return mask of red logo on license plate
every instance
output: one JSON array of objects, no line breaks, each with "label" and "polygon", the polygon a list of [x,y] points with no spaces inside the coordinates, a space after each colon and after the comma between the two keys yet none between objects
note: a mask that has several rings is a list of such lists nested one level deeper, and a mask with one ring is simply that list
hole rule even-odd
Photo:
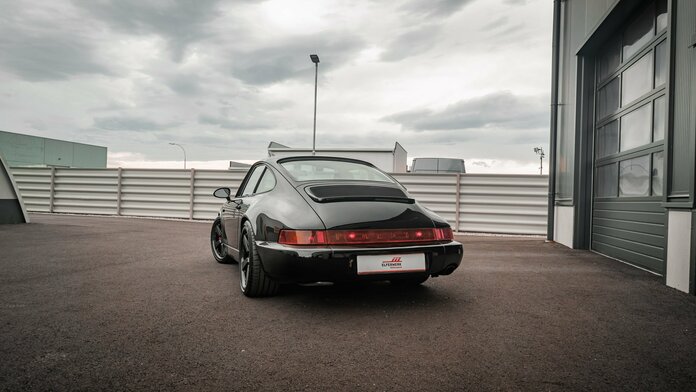
[{"label": "red logo on license plate", "polygon": [[391,260],[382,262],[382,267],[385,268],[401,268],[401,264],[402,262],[401,257],[393,257]]}]

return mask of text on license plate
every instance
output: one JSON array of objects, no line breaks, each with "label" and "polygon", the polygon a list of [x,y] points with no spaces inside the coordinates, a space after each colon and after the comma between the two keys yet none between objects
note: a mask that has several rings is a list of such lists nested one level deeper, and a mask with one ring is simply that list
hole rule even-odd
[{"label": "text on license plate", "polygon": [[357,271],[358,275],[376,274],[385,273],[396,273],[421,272],[425,271],[425,254],[407,254],[385,255],[369,255],[357,256]]}]

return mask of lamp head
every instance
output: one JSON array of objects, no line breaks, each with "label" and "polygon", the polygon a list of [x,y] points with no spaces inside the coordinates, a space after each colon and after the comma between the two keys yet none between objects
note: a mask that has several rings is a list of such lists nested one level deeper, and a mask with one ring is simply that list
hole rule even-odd
[{"label": "lamp head", "polygon": [[317,54],[310,54],[310,58],[313,63],[318,64],[320,62],[319,58]]}]

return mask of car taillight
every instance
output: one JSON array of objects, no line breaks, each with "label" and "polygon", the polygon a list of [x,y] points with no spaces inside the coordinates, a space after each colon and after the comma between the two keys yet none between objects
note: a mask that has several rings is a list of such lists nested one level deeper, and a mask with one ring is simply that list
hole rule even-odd
[{"label": "car taillight", "polygon": [[321,230],[281,230],[278,241],[280,244],[295,245],[327,245],[325,231]]},{"label": "car taillight", "polygon": [[366,245],[433,242],[450,241],[453,239],[453,233],[451,228],[436,228],[384,230],[281,230],[278,241],[280,244],[301,246],[312,245]]}]

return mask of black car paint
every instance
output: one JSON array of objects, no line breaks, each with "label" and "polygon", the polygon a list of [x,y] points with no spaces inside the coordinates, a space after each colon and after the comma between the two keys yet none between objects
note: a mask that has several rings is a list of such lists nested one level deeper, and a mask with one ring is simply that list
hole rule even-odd
[{"label": "black car paint", "polygon": [[[221,209],[220,215],[225,231],[225,241],[233,258],[239,260],[239,245],[244,221],[249,221],[254,229],[256,243],[264,270],[276,280],[286,282],[312,281],[317,279],[340,280],[355,278],[355,259],[358,254],[426,253],[427,274],[449,274],[460,264],[462,251],[461,244],[453,241],[445,244],[371,248],[338,247],[328,248],[306,248],[290,247],[276,243],[281,229],[310,230],[337,229],[400,229],[405,228],[450,227],[446,221],[418,203],[375,201],[346,201],[331,203],[321,203],[314,200],[303,189],[316,184],[328,185],[334,181],[295,181],[279,163],[288,159],[271,159],[257,163],[250,168],[234,197],[227,200]],[[268,192],[246,196],[240,196],[251,174],[261,164],[275,176],[276,186]],[[408,195],[405,188],[392,178],[393,183],[368,181],[336,181],[337,184],[365,183],[402,189]],[[343,158],[311,157],[299,157],[290,159],[337,159],[366,164],[365,162]],[[365,277],[365,279],[389,279],[387,275]]]},{"label": "black car paint", "polygon": [[387,280],[391,278],[401,278],[403,274],[397,273],[391,274],[357,275],[357,257],[364,255],[387,255],[417,253],[424,253],[426,257],[426,272],[414,275],[447,275],[453,272],[460,263],[462,255],[462,245],[457,242],[453,241],[443,244],[438,244],[369,248],[344,247],[320,248],[301,248],[284,246],[278,243],[266,242],[259,243],[257,249],[264,264],[265,271],[275,280],[281,283],[300,283],[322,281],[332,281],[336,282],[357,280]]},{"label": "black car paint", "polygon": [[[377,201],[347,201],[328,203],[322,203],[316,201],[303,189],[312,185],[308,183],[304,183],[297,186],[299,193],[318,215],[322,221],[325,229],[388,229],[411,228],[421,228],[434,227],[434,222],[423,214],[423,210],[418,203],[412,203]],[[397,187],[397,184],[380,183],[380,186],[389,187]],[[349,184],[357,182],[343,181],[339,184]],[[322,185],[328,185],[333,182],[325,181]]]},{"label": "black car paint", "polygon": [[[320,219],[294,188],[276,168],[264,163],[259,163],[251,167],[240,186],[235,197],[226,202],[223,206],[220,214],[225,230],[226,243],[230,249],[232,257],[239,259],[239,244],[243,222],[248,220],[252,225],[257,241],[277,241],[280,230],[288,227],[282,222],[293,222],[292,229],[315,229],[323,227]],[[259,165],[264,165],[276,178],[276,186],[271,191],[244,197],[240,195],[245,186],[252,171]]]}]

